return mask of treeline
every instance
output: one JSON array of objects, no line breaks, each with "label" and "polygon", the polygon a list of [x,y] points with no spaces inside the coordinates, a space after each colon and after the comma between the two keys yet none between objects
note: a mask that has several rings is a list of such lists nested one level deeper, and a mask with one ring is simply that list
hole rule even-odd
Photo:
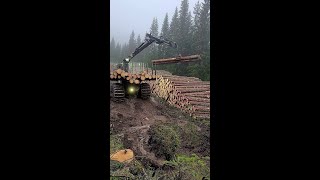
[{"label": "treeline", "polygon": [[[186,76],[194,76],[206,81],[210,79],[210,0],[203,0],[203,2],[198,1],[193,9],[193,17],[189,8],[189,4],[188,0],[182,0],[181,3],[180,9],[176,8],[169,24],[169,21],[168,13],[167,12],[161,26],[161,30],[160,32],[157,18],[154,18],[150,28],[150,32],[152,35],[157,37],[162,36],[177,43],[179,48],[177,50],[165,45],[156,45],[155,43],[151,45],[135,57],[133,58],[132,62],[140,62],[151,63],[151,60],[172,57],[179,55],[185,56],[197,54],[201,54],[202,61],[195,63],[188,63],[165,65],[157,66],[157,69],[169,70],[172,74]],[[120,63],[126,57],[135,50],[136,47],[144,41],[144,36],[136,35],[133,30],[127,43],[122,45],[116,42],[113,37],[110,43],[110,62]]]}]

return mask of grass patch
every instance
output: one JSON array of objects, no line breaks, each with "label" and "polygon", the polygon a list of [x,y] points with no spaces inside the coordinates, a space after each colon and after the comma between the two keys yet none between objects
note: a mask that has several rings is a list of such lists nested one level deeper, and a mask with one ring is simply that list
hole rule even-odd
[{"label": "grass patch", "polygon": [[139,177],[142,176],[146,175],[144,173],[144,167],[141,162],[137,160],[133,160],[133,162],[131,162],[131,165],[129,169],[131,174],[132,174]]},{"label": "grass patch", "polygon": [[[124,145],[123,147],[122,139],[118,136],[114,135],[110,135],[110,153],[112,154],[119,150],[123,149]],[[110,160],[110,172],[111,174],[115,172],[121,170],[119,169],[123,168],[123,164],[116,161],[114,161]]]},{"label": "grass patch", "polygon": [[127,177],[131,179],[135,179],[135,176],[132,174],[131,173],[129,167],[124,167],[126,168],[123,168],[111,173],[110,175],[113,176],[123,176]]},{"label": "grass patch", "polygon": [[190,122],[189,122],[184,126],[186,127],[182,128],[182,136],[188,138],[188,141],[186,141],[186,146],[191,147],[195,147],[200,145],[201,141],[201,136],[199,136],[200,132],[198,132],[197,127],[197,126]]},{"label": "grass patch", "polygon": [[187,180],[188,179],[201,179],[204,177],[209,178],[210,176],[210,169],[206,162],[207,160],[208,162],[209,157],[202,158],[196,155],[197,154],[192,154],[191,156],[183,155],[177,155],[173,160],[165,162],[167,166],[172,166],[175,170],[172,175],[175,179]]},{"label": "grass patch", "polygon": [[149,140],[149,144],[151,145],[151,149],[154,151],[156,156],[160,157],[164,157],[168,160],[172,159],[174,156],[176,151],[180,146],[180,138],[178,132],[173,128],[172,127],[163,124],[159,125],[155,125],[150,128],[150,134],[151,136]]},{"label": "grass patch", "polygon": [[116,135],[110,135],[110,153],[112,154],[119,150],[123,149],[124,148],[123,143],[121,137],[120,137]]}]

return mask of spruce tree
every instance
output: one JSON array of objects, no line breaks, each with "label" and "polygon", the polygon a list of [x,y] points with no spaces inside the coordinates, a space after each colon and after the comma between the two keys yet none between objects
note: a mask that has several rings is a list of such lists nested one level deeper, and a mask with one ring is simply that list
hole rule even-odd
[{"label": "spruce tree", "polygon": [[[179,24],[178,20],[179,22],[178,15],[178,8],[176,7],[175,11],[170,24],[169,38],[173,41],[177,42],[177,38],[179,33]],[[173,55],[173,52],[171,52],[171,55]]]},{"label": "spruce tree", "polygon": [[[169,28],[168,13],[166,13],[165,17],[163,22],[161,31],[160,36],[162,36],[167,39],[169,38]],[[168,52],[167,52],[170,47],[163,45],[164,46],[159,46],[159,58],[163,58],[168,57]]]},{"label": "spruce tree", "polygon": [[112,38],[112,39],[110,43],[110,62],[114,62],[115,60],[115,56],[114,58],[115,54],[115,41],[113,37]]},{"label": "spruce tree", "polygon": [[127,57],[129,55],[128,52],[128,46],[126,42],[122,47],[121,52],[121,61],[120,62],[118,61],[120,63],[121,63],[123,59]]},{"label": "spruce tree", "polygon": [[[151,60],[159,58],[158,57],[158,49],[157,44],[154,43],[149,46],[149,47],[145,49],[146,53],[146,55],[145,62],[149,64],[150,66],[151,64]],[[157,18],[154,18],[150,29],[150,32],[152,36],[158,37],[158,23]]]},{"label": "spruce tree", "polygon": [[114,55],[115,59],[115,62],[118,62],[122,60],[121,57],[121,44],[119,43],[117,43],[115,50],[115,57]]},{"label": "spruce tree", "polygon": [[[144,51],[143,51],[139,53],[135,58],[137,62],[143,62],[143,55]],[[142,42],[141,41],[140,35],[138,35],[136,43],[136,47],[134,48],[136,48],[141,45]]]},{"label": "spruce tree", "polygon": [[202,62],[203,69],[203,73],[201,73],[202,77],[200,77],[201,79],[206,80],[210,80],[210,0],[204,0],[204,2],[202,4],[200,16],[200,32],[202,35],[200,39],[200,47],[203,59]]},{"label": "spruce tree", "polygon": [[[167,56],[170,57],[174,57],[178,55],[178,50],[179,48],[180,46],[177,41],[177,37],[179,32],[178,28],[179,24],[178,13],[178,8],[176,7],[170,23],[168,37],[166,37],[172,41],[177,42],[178,48],[178,49],[168,48],[166,52]],[[177,73],[176,72],[177,67],[176,64],[170,64],[166,65],[162,65],[161,67],[166,70],[172,73],[173,74]]]},{"label": "spruce tree", "polygon": [[132,32],[129,39],[128,45],[128,49],[129,53],[131,53],[135,50],[136,46],[135,34],[133,30]]},{"label": "spruce tree", "polygon": [[192,36],[193,42],[192,47],[194,51],[195,54],[199,54],[201,52],[200,47],[201,32],[200,29],[200,21],[201,5],[199,1],[198,1],[195,6],[194,9],[193,13],[194,13],[193,31],[193,35]]},{"label": "spruce tree", "polygon": [[[180,11],[179,12],[178,31],[179,33],[177,35],[177,43],[180,45],[178,50],[181,55],[184,56],[191,55],[191,51],[190,53],[191,47],[191,41],[192,43],[191,34],[191,24],[192,26],[191,18],[191,14],[189,11],[189,4],[188,0],[182,0],[181,3]],[[184,63],[185,64],[181,64],[177,70],[177,74],[180,75],[187,75],[187,70],[188,64]]]}]

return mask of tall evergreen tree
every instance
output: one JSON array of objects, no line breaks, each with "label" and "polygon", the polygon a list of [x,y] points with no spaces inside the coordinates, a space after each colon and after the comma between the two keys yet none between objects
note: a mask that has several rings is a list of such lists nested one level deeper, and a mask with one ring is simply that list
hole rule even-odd
[{"label": "tall evergreen tree", "polygon": [[[200,41],[200,40],[202,37],[200,29],[201,29],[200,24],[201,5],[199,1],[195,4],[193,11],[194,16],[191,30],[192,32],[192,38],[191,51],[189,51],[193,54],[200,54],[201,56]],[[201,78],[202,78],[203,70],[205,67],[204,68],[203,63],[193,63],[193,64],[188,66],[187,69],[187,74],[190,76]]]},{"label": "tall evergreen tree", "polygon": [[[151,64],[151,60],[159,58],[158,57],[158,48],[156,44],[154,43],[152,44],[147,48],[144,50],[146,51],[145,62],[149,64],[150,66]],[[157,37],[159,33],[158,32],[158,23],[157,18],[154,18],[152,23],[151,26],[150,31],[151,35],[155,36],[156,37]]]},{"label": "tall evergreen tree", "polygon": [[129,53],[131,53],[135,50],[136,46],[135,34],[133,30],[130,36],[130,38],[128,44],[128,49]]},{"label": "tall evergreen tree", "polygon": [[179,24],[178,20],[179,22],[178,15],[178,8],[176,7],[174,14],[171,21],[170,26],[169,38],[173,41],[177,42],[177,38],[179,33]]},{"label": "tall evergreen tree", "polygon": [[154,18],[150,29],[150,32],[152,35],[157,37],[159,33],[158,30],[158,22],[157,18]]},{"label": "tall evergreen tree", "polygon": [[169,32],[169,36],[170,40],[176,42],[178,46],[178,49],[177,49],[169,48],[167,52],[168,52],[168,56],[172,56],[170,57],[177,56],[178,54],[178,50],[180,48],[180,44],[178,43],[178,39],[179,29],[178,8],[176,7],[170,23]]},{"label": "tall evergreen tree", "polygon": [[169,34],[169,26],[168,13],[166,13],[162,26],[161,32],[160,35],[161,36],[167,37]]},{"label": "tall evergreen tree", "polygon": [[181,7],[179,13],[179,23],[178,27],[179,31],[177,38],[177,42],[181,45],[180,46],[179,50],[181,54],[185,55],[189,55],[190,44],[191,42],[190,38],[191,32],[191,23],[192,25],[191,18],[191,13],[189,13],[189,4],[188,0],[182,0],[181,5]]},{"label": "tall evergreen tree", "polygon": [[129,52],[127,43],[126,43],[122,46],[121,53],[121,63],[122,61],[122,60],[128,56],[129,55],[128,52]]},{"label": "tall evergreen tree", "polygon": [[202,4],[200,16],[200,33],[202,34],[200,42],[200,47],[203,52],[205,52],[209,50],[210,34],[210,0],[204,0],[204,2]]},{"label": "tall evergreen tree", "polygon": [[[136,58],[138,62],[142,62],[143,60],[143,55],[144,51],[140,52],[135,58]],[[140,33],[137,38],[136,44],[136,48],[135,46],[136,49],[140,44],[141,46],[142,41],[141,40]]]},{"label": "tall evergreen tree", "polygon": [[[192,24],[191,19],[191,14],[189,11],[189,4],[188,0],[182,0],[181,2],[181,6],[179,11],[178,26],[177,42],[179,45],[179,46],[178,50],[180,54],[184,56],[189,55],[191,55],[191,51],[190,53],[192,40],[191,37],[191,28]],[[184,63],[180,65],[179,68],[176,68],[176,73],[179,75],[187,75],[187,70],[188,64]]]},{"label": "tall evergreen tree", "polygon": [[114,58],[115,54],[115,41],[113,37],[112,38],[112,39],[110,43],[110,62],[114,62],[115,60],[115,56]]},{"label": "tall evergreen tree", "polygon": [[142,43],[141,40],[140,33],[137,38],[137,46],[138,46]]},{"label": "tall evergreen tree", "polygon": [[204,0],[204,2],[200,4],[199,1],[196,5],[194,9],[194,15],[195,13],[194,21],[193,46],[193,50],[194,48],[196,54],[200,54],[203,60],[199,63],[195,63],[194,65],[188,67],[188,74],[192,76],[198,77],[203,80],[210,80],[210,0]]},{"label": "tall evergreen tree", "polygon": [[193,14],[194,12],[194,18],[193,29],[193,33],[192,40],[193,38],[193,43],[192,47],[194,51],[196,54],[201,52],[200,47],[200,40],[202,36],[201,37],[201,33],[200,28],[201,30],[200,23],[201,6],[201,5],[199,1],[198,1],[195,6],[194,9]]},{"label": "tall evergreen tree", "polygon": [[[161,31],[160,36],[163,36],[165,38],[169,38],[169,28],[168,13],[166,13],[165,17],[163,22]],[[169,47],[164,45],[165,46],[159,46],[159,58],[163,58],[168,57],[168,51]]]},{"label": "tall evergreen tree", "polygon": [[210,0],[204,0],[204,1],[202,4],[200,16],[200,32],[202,35],[200,39],[200,47],[203,59],[202,64],[203,68],[204,67],[201,79],[206,80],[210,80]]},{"label": "tall evergreen tree", "polygon": [[121,44],[119,43],[117,43],[115,50],[115,61],[117,62],[121,61]]},{"label": "tall evergreen tree", "polygon": [[[178,47],[178,49],[177,49],[169,48],[167,49],[166,53],[168,57],[173,57],[178,55],[178,50],[179,49],[180,45],[178,44],[177,39],[179,32],[179,25],[178,12],[178,8],[176,7],[170,23],[168,37],[166,37],[172,41],[177,42]],[[160,67],[174,74],[176,73],[177,66],[175,65],[177,64],[170,64],[166,65],[163,65]]]}]

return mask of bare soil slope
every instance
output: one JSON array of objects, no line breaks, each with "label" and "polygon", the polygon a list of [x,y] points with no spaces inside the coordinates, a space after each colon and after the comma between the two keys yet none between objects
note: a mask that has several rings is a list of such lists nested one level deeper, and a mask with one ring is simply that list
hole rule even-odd
[{"label": "bare soil slope", "polygon": [[197,135],[200,139],[195,140],[199,143],[194,143],[190,145],[190,137],[181,137],[182,145],[178,152],[179,153],[188,154],[195,153],[201,156],[209,156],[210,152],[210,146],[209,142],[210,135],[209,133],[210,125],[201,121],[192,121],[188,115],[182,113],[180,110],[170,106],[156,97],[152,97],[148,100],[144,100],[136,98],[131,99],[127,99],[122,103],[118,103],[111,101],[111,108],[110,121],[111,133],[118,135],[123,139],[123,143],[125,147],[133,150],[137,158],[141,156],[141,162],[146,165],[157,167],[161,167],[164,162],[164,158],[156,157],[153,152],[150,151],[150,147],[148,141],[150,137],[149,130],[152,125],[159,124],[166,124],[174,126],[178,126],[182,129],[184,129],[186,125],[192,123],[196,130],[192,133]]}]

